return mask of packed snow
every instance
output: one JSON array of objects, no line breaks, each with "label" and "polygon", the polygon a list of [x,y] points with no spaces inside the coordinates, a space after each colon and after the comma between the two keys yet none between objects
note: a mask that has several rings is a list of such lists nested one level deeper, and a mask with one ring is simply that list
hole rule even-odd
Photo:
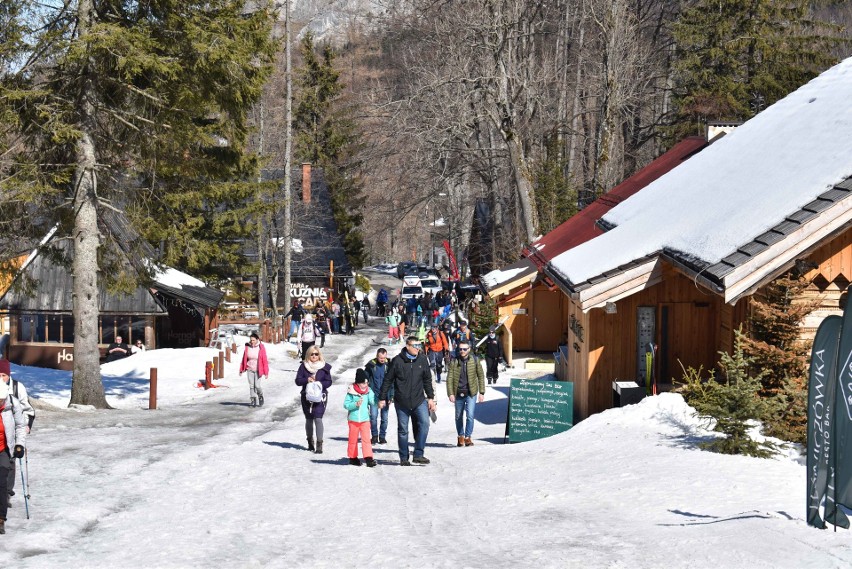
[{"label": "packed snow", "polygon": [[618,226],[595,239],[556,256],[552,262],[553,267],[573,283],[579,283],[660,250],[670,248],[704,260],[711,264],[732,253],[740,246],[771,228],[830,188],[852,175],[852,138],[848,134],[852,128],[852,61],[850,57],[770,107],[608,212],[603,219]]},{"label": "packed snow", "polygon": [[[457,448],[451,404],[440,391],[437,422],[431,426],[426,453],[431,465],[399,467],[392,408],[387,445],[376,447],[377,468],[349,466],[346,459],[347,423],[342,401],[356,369],[373,356],[383,335],[378,319],[349,336],[330,336],[324,351],[335,379],[325,420],[325,454],[308,453],[294,378],[298,363],[289,344],[267,345],[272,373],[264,389],[266,406],[250,409],[246,381],[238,377],[238,357],[233,357],[217,387],[206,391],[197,386],[214,349],[153,350],[102,366],[108,399],[117,410],[66,409],[70,394],[69,373],[12,365],[13,376],[26,382],[40,409],[29,442],[30,520],[26,519],[20,481],[0,544],[0,565],[17,569],[51,567],[183,568],[188,567],[610,567],[614,568],[847,567],[852,563],[852,541],[848,532],[819,531],[805,524],[805,474],[802,462],[785,455],[771,461],[699,451],[697,444],[711,436],[677,394],[665,394],[588,418],[566,433],[533,442],[504,445],[509,378],[523,373],[520,368],[503,373],[477,408],[473,447]],[[147,410],[149,368],[159,369],[158,410]]]}]

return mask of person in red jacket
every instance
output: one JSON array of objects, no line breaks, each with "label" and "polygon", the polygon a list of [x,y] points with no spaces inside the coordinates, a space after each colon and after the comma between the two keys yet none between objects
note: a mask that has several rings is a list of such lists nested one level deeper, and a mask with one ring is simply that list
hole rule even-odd
[{"label": "person in red jacket", "polygon": [[425,340],[426,354],[431,368],[433,368],[436,374],[436,382],[441,384],[441,376],[443,369],[445,358],[448,353],[450,348],[447,336],[439,327],[437,322],[433,320],[430,330],[426,335]]},{"label": "person in red jacket", "polygon": [[252,333],[250,337],[250,342],[246,346],[244,351],[239,373],[240,377],[245,372],[248,380],[250,391],[250,406],[262,406],[264,403],[263,392],[261,386],[261,382],[268,377],[269,371],[269,366],[266,351],[264,345],[260,342],[259,337],[256,333]]}]

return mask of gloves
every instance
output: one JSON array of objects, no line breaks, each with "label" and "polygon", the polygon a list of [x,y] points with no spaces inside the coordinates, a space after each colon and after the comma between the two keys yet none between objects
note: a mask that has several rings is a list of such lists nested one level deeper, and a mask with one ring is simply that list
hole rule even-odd
[{"label": "gloves", "polygon": [[24,447],[21,445],[15,445],[13,455],[14,458],[23,458],[25,451]]}]

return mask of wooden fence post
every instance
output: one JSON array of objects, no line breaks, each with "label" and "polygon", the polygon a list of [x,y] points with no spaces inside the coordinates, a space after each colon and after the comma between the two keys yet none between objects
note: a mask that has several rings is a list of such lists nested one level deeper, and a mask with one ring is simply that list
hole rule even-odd
[{"label": "wooden fence post", "polygon": [[149,383],[150,387],[149,396],[149,410],[155,410],[157,407],[157,368],[150,368],[150,376]]},{"label": "wooden fence post", "polygon": [[224,353],[221,351],[219,351],[218,356],[218,379],[224,379]]}]

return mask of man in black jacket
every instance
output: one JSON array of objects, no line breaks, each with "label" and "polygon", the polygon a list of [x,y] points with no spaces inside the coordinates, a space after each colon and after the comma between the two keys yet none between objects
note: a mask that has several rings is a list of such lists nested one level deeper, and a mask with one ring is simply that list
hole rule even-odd
[{"label": "man in black jacket", "polygon": [[408,336],[404,350],[392,359],[379,395],[379,409],[386,407],[389,390],[394,389],[394,400],[398,422],[398,446],[401,466],[409,466],[409,440],[408,431],[410,418],[414,426],[415,442],[413,462],[417,464],[427,464],[431,461],[424,456],[425,446],[429,428],[429,414],[436,406],[429,363],[421,351],[422,343],[414,336]]},{"label": "man in black jacket", "polygon": [[498,363],[504,359],[504,353],[501,341],[496,335],[493,326],[484,342],[484,348],[486,363],[486,375],[488,384],[496,384],[498,377]]}]

